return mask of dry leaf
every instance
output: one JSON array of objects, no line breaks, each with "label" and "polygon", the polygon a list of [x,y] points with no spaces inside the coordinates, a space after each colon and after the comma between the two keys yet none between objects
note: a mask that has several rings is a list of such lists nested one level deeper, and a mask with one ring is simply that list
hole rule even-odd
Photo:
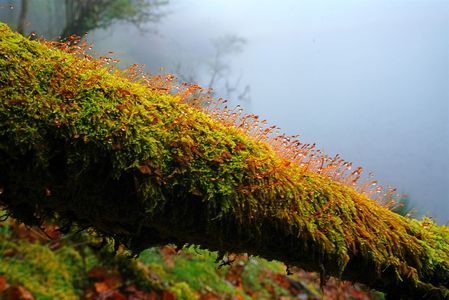
[{"label": "dry leaf", "polygon": [[10,286],[10,287],[3,291],[1,299],[4,300],[34,300],[34,298],[32,294],[22,286],[18,286],[14,285],[15,286]]},{"label": "dry leaf", "polygon": [[5,289],[9,287],[9,286],[5,277],[4,276],[0,276],[0,292],[4,291]]}]

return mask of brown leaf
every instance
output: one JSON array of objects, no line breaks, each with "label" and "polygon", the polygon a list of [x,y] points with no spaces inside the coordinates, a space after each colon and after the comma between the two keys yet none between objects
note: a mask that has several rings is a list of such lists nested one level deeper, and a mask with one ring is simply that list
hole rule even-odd
[{"label": "brown leaf", "polygon": [[176,295],[168,291],[163,291],[162,298],[162,300],[177,300],[177,299]]},{"label": "brown leaf", "polygon": [[53,225],[47,225],[44,227],[44,231],[47,236],[51,239],[53,240],[61,238],[61,232],[60,232],[58,227]]},{"label": "brown leaf", "polygon": [[8,285],[6,278],[4,276],[0,276],[0,292],[4,291],[5,289],[9,287],[9,283]]},{"label": "brown leaf", "polygon": [[1,297],[2,300],[34,300],[34,298],[32,294],[27,290],[24,287],[15,285],[11,286],[2,292]]},{"label": "brown leaf", "polygon": [[106,279],[105,277],[104,283],[106,283],[110,290],[118,288],[122,285],[122,279],[119,273],[118,273],[110,275]]},{"label": "brown leaf", "polygon": [[86,300],[95,300],[97,297],[97,293],[91,288],[89,288],[85,290],[84,293],[83,299]]},{"label": "brown leaf", "polygon": [[141,173],[146,174],[150,174],[151,172],[151,170],[147,165],[143,164],[139,166],[139,169]]},{"label": "brown leaf", "polygon": [[14,256],[17,252],[18,251],[14,248],[6,248],[8,249],[4,249],[2,255],[4,257],[10,257]]},{"label": "brown leaf", "polygon": [[96,292],[101,293],[102,293],[106,292],[110,290],[109,285],[108,287],[107,283],[103,282],[98,282],[94,284]]},{"label": "brown leaf", "polygon": [[216,300],[221,299],[218,296],[211,292],[207,292],[207,293],[201,296],[200,300]]},{"label": "brown leaf", "polygon": [[103,293],[105,292],[114,290],[118,288],[122,285],[122,279],[119,273],[115,273],[113,274],[109,274],[103,281],[95,283],[95,290],[99,293]]},{"label": "brown leaf", "polygon": [[128,300],[147,300],[151,299],[151,295],[143,291],[136,289],[138,288],[134,285],[129,285],[125,290],[126,295]]},{"label": "brown leaf", "polygon": [[160,252],[165,263],[168,268],[173,268],[175,265],[174,260],[173,262],[172,256],[176,254],[176,249],[172,247],[168,246],[167,246],[160,248]]},{"label": "brown leaf", "polygon": [[124,295],[118,291],[114,291],[104,299],[109,300],[125,300],[127,299],[125,295]]},{"label": "brown leaf", "polygon": [[158,295],[153,291],[151,291],[149,296],[149,300],[158,300]]},{"label": "brown leaf", "polygon": [[96,266],[90,270],[87,274],[89,278],[94,279],[104,279],[107,275],[107,271],[104,267],[98,266]]}]

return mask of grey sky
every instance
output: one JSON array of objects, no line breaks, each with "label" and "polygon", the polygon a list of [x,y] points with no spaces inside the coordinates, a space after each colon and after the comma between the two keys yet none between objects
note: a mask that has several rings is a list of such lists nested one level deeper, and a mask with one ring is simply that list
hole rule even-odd
[{"label": "grey sky", "polygon": [[[327,0],[286,0],[282,1],[254,0],[179,0],[171,2],[167,10],[169,14],[157,25],[158,34],[141,32],[131,25],[119,23],[106,30],[97,30],[90,33],[90,38],[103,53],[112,50],[126,63],[145,63],[155,72],[160,67],[170,68],[178,62],[187,68],[202,70],[215,54],[211,41],[215,38],[228,34],[235,34],[248,40],[243,53],[228,57],[234,77],[243,74],[242,82],[251,86],[251,103],[247,108],[292,134],[300,133],[306,142],[316,142],[325,153],[333,155],[338,153],[347,160],[372,172],[381,183],[398,187],[399,191],[410,195],[414,205],[423,213],[434,216],[441,222],[449,221],[449,0],[440,1],[424,0],[407,1],[403,0]],[[207,82],[207,74],[198,74],[198,81]]]},{"label": "grey sky", "polygon": [[328,154],[340,153],[343,157],[373,172],[382,183],[397,186],[400,192],[408,193],[421,212],[433,215],[441,221],[449,220],[449,1],[380,1],[242,1],[216,0],[209,1],[180,1],[173,8],[173,13],[160,27],[161,35],[182,45],[184,58],[194,60],[211,54],[206,41],[215,36],[227,33],[235,33],[249,40],[244,52],[234,59],[234,68],[244,71],[244,80],[251,85],[252,105],[250,109],[292,134],[300,133],[307,142],[316,142]]}]

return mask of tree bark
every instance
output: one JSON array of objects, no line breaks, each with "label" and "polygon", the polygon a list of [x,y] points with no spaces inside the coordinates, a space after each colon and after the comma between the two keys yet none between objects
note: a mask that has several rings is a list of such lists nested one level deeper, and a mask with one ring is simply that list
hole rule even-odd
[{"label": "tree bark", "polygon": [[21,3],[21,8],[19,17],[17,30],[19,33],[24,34],[27,21],[28,7],[28,0],[22,0]]},{"label": "tree bark", "polygon": [[161,93],[99,67],[99,63],[21,37],[0,24],[0,201],[12,215],[28,224],[38,224],[51,219],[68,226],[90,227],[137,252],[151,246],[172,243],[182,245],[186,243],[197,244],[212,250],[248,253],[278,260],[329,276],[360,282],[384,292],[392,299],[449,299],[449,227],[437,225],[427,218],[420,221],[403,217],[384,208],[352,188],[327,177],[309,171],[276,154],[271,146],[246,135],[238,128],[226,125],[194,107],[180,101],[179,97]]}]

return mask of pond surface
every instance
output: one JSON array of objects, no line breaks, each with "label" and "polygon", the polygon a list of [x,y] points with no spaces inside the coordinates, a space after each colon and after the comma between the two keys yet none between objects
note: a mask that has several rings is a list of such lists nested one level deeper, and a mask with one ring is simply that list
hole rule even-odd
[{"label": "pond surface", "polygon": [[[149,71],[156,72],[162,67],[186,80],[214,87],[217,95],[225,97],[279,126],[289,134],[300,134],[305,142],[316,143],[326,154],[334,155],[338,153],[347,160],[372,172],[382,184],[396,186],[399,192],[408,194],[412,205],[421,213],[434,216],[441,224],[449,219],[449,1],[416,0],[336,1],[307,1],[293,0],[279,1],[249,0],[245,1],[227,0],[202,1],[196,0],[161,1],[113,0],[91,1],[49,0],[15,1],[0,0],[0,19],[26,34],[35,31],[47,38],[88,31],[88,40],[94,43],[95,49],[102,53],[113,51],[123,64],[145,64]],[[149,3],[149,7],[140,7],[142,3]]]}]

